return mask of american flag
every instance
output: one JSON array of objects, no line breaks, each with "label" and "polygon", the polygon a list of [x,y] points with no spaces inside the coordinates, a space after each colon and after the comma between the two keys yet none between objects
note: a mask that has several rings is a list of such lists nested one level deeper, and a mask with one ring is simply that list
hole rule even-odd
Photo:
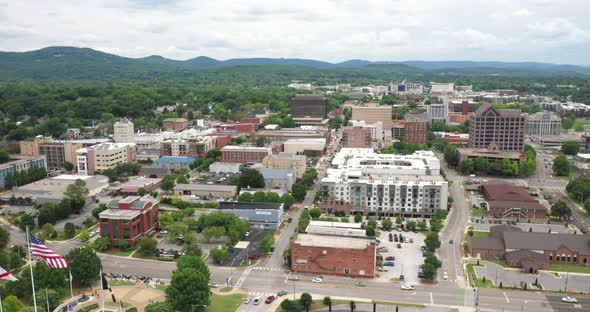
[{"label": "american flag", "polygon": [[67,260],[50,249],[45,246],[43,242],[32,233],[30,235],[30,240],[31,244],[30,248],[32,256],[36,256],[42,258],[50,268],[65,268],[69,266]]}]

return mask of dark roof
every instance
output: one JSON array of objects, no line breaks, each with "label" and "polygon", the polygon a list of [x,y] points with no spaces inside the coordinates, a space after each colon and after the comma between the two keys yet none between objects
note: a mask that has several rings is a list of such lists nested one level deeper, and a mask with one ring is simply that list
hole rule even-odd
[{"label": "dark roof", "polygon": [[476,116],[480,117],[484,115],[489,111],[493,111],[494,115],[501,117],[525,117],[525,114],[521,114],[523,113],[518,109],[496,109],[492,107],[492,104],[488,103],[481,105],[473,114]]},{"label": "dark roof", "polygon": [[142,167],[139,173],[140,175],[145,174],[165,175],[171,172],[171,170],[167,168],[153,167]]},{"label": "dark roof", "polygon": [[269,209],[276,210],[280,209],[283,204],[279,203],[268,203],[248,202],[220,202],[219,205],[218,209],[252,209],[250,210],[259,209]]},{"label": "dark roof", "polygon": [[546,259],[544,255],[539,253],[528,250],[524,250],[520,249],[522,250],[518,250],[510,251],[505,253],[505,257],[507,261],[518,259],[533,259],[537,261],[546,261]]},{"label": "dark roof", "polygon": [[294,100],[312,100],[316,101],[319,100],[323,100],[327,99],[323,96],[319,95],[296,95],[294,98]]},{"label": "dark roof", "polygon": [[504,242],[506,246],[506,249],[515,250],[521,249],[538,250],[548,250],[555,251],[561,247],[565,247],[582,255],[590,256],[590,236],[586,235],[560,234],[529,232],[504,232]]},{"label": "dark roof", "polygon": [[502,240],[500,238],[494,237],[472,237],[470,238],[471,242],[471,247],[475,249],[480,249],[501,250],[505,250],[504,244]]},{"label": "dark roof", "polygon": [[518,227],[512,225],[506,224],[501,224],[503,225],[498,225],[490,227],[490,236],[498,238],[503,239],[503,233],[506,232],[523,232],[521,231],[523,230]]},{"label": "dark roof", "polygon": [[487,184],[482,186],[487,201],[516,201],[533,202],[537,202],[522,186],[518,186],[510,184]]}]

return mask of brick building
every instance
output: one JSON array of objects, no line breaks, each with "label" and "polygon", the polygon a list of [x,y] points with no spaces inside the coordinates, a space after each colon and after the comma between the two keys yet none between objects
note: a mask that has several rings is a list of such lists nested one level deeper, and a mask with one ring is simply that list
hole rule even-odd
[{"label": "brick building", "polygon": [[321,274],[326,274],[373,278],[375,274],[376,260],[376,247],[374,239],[367,238],[323,235],[299,233],[291,244],[291,268],[294,273]]},{"label": "brick building", "polygon": [[181,131],[187,128],[189,123],[187,119],[181,118],[168,118],[163,121],[163,126],[166,130],[171,131],[177,131],[175,132]]},{"label": "brick building", "polygon": [[216,126],[217,130],[220,132],[233,132],[241,134],[252,134],[256,132],[257,126],[256,124],[250,123],[231,123],[227,124],[223,124]]},{"label": "brick building", "polygon": [[127,241],[130,246],[134,246],[142,236],[150,236],[159,228],[159,212],[157,202],[136,197],[128,197],[120,200],[111,200],[107,205],[108,209],[99,214],[99,219],[100,233],[101,237],[110,237],[112,246],[118,246],[121,241]]},{"label": "brick building", "polygon": [[216,135],[210,135],[216,139],[216,148],[222,148],[228,144],[231,141],[232,137],[230,134],[214,134]]},{"label": "brick building", "polygon": [[425,113],[419,114],[414,114],[410,113],[405,116],[404,132],[403,141],[406,144],[428,144],[428,119]]},{"label": "brick building", "polygon": [[205,158],[208,152],[216,148],[216,138],[207,136],[205,137],[198,137],[188,140],[165,140],[160,143],[160,156],[174,156],[201,157]]},{"label": "brick building", "polygon": [[529,273],[537,273],[539,269],[549,269],[551,264],[565,264],[588,265],[590,261],[590,236],[586,235],[564,234],[537,232],[524,232],[518,227],[507,225],[491,226],[489,237],[470,237],[467,243],[471,255],[478,258],[503,259],[509,266],[522,268]]},{"label": "brick building", "polygon": [[534,198],[521,186],[509,184],[487,184],[482,186],[482,193],[489,207],[488,211],[489,215],[499,218],[504,218],[520,220],[543,222],[547,220],[547,208],[541,204]]},{"label": "brick building", "polygon": [[496,148],[503,151],[524,151],[524,141],[526,129],[526,114],[521,113],[521,111],[516,109],[495,109],[489,104],[484,104],[475,112],[470,114],[469,134],[470,140],[469,147],[476,148]]},{"label": "brick building", "polygon": [[221,149],[221,162],[246,163],[261,163],[264,158],[269,155],[273,154],[271,147],[240,146],[226,146]]},{"label": "brick building", "polygon": [[357,148],[371,148],[371,130],[367,128],[355,127],[344,127],[342,133],[342,147]]}]

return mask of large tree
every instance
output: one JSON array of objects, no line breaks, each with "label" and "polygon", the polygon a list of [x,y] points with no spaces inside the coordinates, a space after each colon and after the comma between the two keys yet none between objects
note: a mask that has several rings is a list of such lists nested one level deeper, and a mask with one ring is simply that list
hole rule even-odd
[{"label": "large tree", "polygon": [[555,175],[560,176],[567,176],[570,174],[571,170],[571,162],[564,155],[560,155],[555,158],[553,162],[552,168]]},{"label": "large tree", "polygon": [[551,206],[551,215],[555,217],[557,217],[561,219],[566,219],[572,215],[572,212],[570,208],[564,201],[560,200]]},{"label": "large tree", "polygon": [[193,268],[189,267],[175,272],[173,273],[170,285],[166,290],[166,296],[167,300],[176,311],[204,311],[204,306],[209,305],[209,279],[206,274]]},{"label": "large tree", "polygon": [[562,144],[561,149],[562,153],[566,154],[567,155],[577,155],[580,150],[580,145],[578,141],[567,141]]},{"label": "large tree", "polygon": [[177,267],[177,271],[181,271],[188,268],[192,268],[200,272],[206,276],[208,278],[210,278],[210,272],[207,266],[204,262],[201,257],[195,256],[183,256],[179,258],[178,257],[176,265]]},{"label": "large tree", "polygon": [[99,274],[102,269],[101,260],[91,248],[87,247],[73,249],[65,256],[70,265],[70,270],[74,282],[83,286],[87,286],[91,284],[99,278]]},{"label": "large tree", "polygon": [[265,185],[264,178],[260,172],[258,170],[250,168],[246,168],[248,169],[244,169],[239,178],[239,186],[243,188],[264,188]]},{"label": "large tree", "polygon": [[441,242],[440,241],[437,233],[429,233],[426,237],[424,242],[427,249],[428,250],[431,252],[433,252],[441,246]]}]

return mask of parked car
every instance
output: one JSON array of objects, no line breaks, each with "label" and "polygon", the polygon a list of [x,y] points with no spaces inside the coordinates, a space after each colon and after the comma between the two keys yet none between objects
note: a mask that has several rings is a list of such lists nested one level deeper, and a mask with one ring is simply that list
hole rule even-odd
[{"label": "parked car", "polygon": [[312,283],[321,283],[323,282],[323,278],[319,277],[314,278],[312,279]]},{"label": "parked car", "polygon": [[162,230],[158,233],[163,234],[168,234],[168,231],[166,230]]},{"label": "parked car", "polygon": [[378,271],[383,272],[388,272],[388,269],[385,267],[380,267],[379,266]]},{"label": "parked car", "polygon": [[288,280],[294,281],[298,281],[299,280],[298,276],[294,275],[289,275]]},{"label": "parked car", "polygon": [[398,243],[397,246],[397,248],[402,248],[400,243]]},{"label": "parked car", "polygon": [[395,256],[388,256],[384,258],[386,259],[384,260],[388,261],[392,261],[395,260]]},{"label": "parked car", "polygon": [[395,263],[392,261],[385,261],[383,264],[383,266],[395,266]]},{"label": "parked car", "polygon": [[286,291],[282,290],[278,292],[277,295],[278,296],[280,297],[286,295],[287,293]]},{"label": "parked car", "polygon": [[260,257],[257,255],[250,255],[249,254],[248,259],[255,260],[256,260]]},{"label": "parked car", "polygon": [[366,286],[365,282],[361,281],[358,281],[356,284],[356,286],[362,287]]},{"label": "parked car", "polygon": [[247,297],[246,297],[244,301],[244,304],[249,304],[251,302],[251,298]]},{"label": "parked car", "polygon": [[406,284],[405,285],[401,285],[400,289],[403,290],[414,290],[414,287],[412,285]]},{"label": "parked car", "polygon": [[253,300],[253,304],[256,305],[257,305],[261,302],[262,298],[259,296],[258,296]]},{"label": "parked car", "polygon": [[454,244],[454,240],[450,239],[452,240],[449,240],[449,244]]},{"label": "parked car", "polygon": [[249,237],[250,233],[251,232],[247,232],[243,235],[246,237]]},{"label": "parked car", "polygon": [[447,280],[448,278],[448,273],[445,271],[443,274],[443,280]]}]

